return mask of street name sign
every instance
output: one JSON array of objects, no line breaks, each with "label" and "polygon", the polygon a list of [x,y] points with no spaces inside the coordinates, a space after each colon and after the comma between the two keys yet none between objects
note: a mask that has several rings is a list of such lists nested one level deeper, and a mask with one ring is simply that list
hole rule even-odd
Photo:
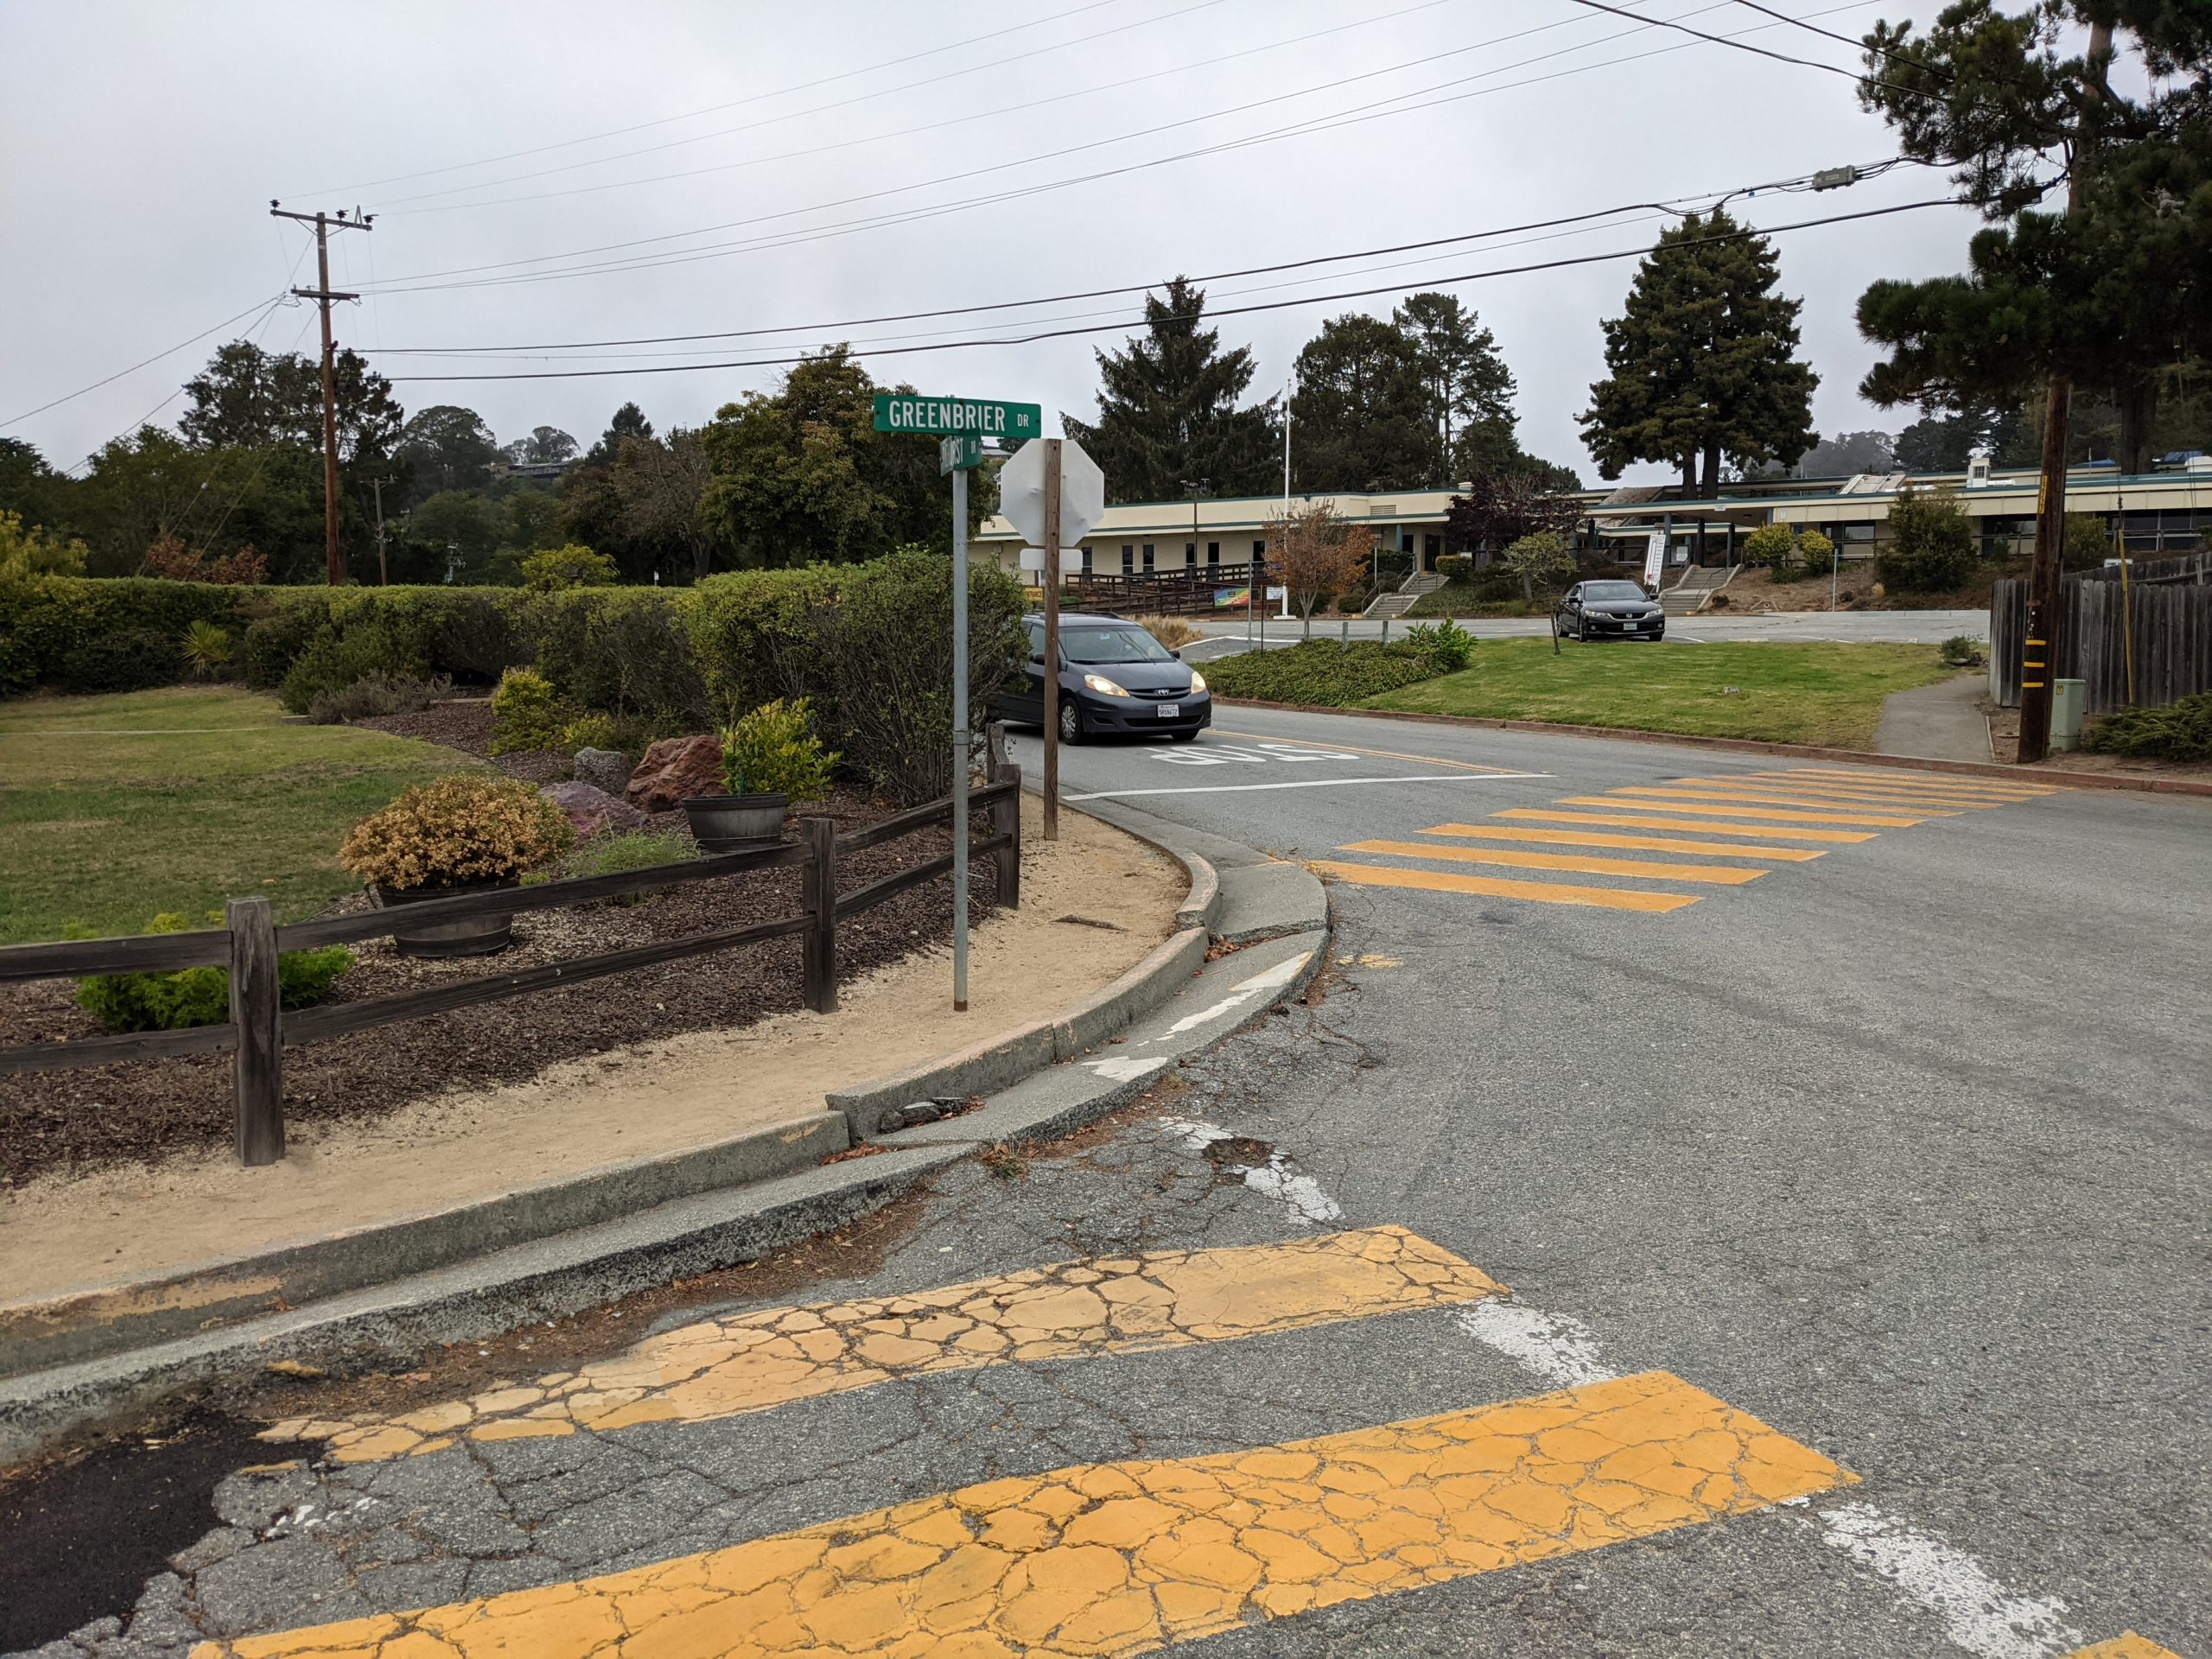
[{"label": "street name sign", "polygon": [[874,429],[880,432],[944,436],[967,435],[1025,441],[1041,436],[1041,407],[1035,404],[987,399],[931,397],[905,393],[878,392],[874,398]]},{"label": "street name sign", "polygon": [[979,435],[950,435],[941,438],[939,448],[941,476],[958,470],[973,468],[981,466],[983,458],[982,440]]}]

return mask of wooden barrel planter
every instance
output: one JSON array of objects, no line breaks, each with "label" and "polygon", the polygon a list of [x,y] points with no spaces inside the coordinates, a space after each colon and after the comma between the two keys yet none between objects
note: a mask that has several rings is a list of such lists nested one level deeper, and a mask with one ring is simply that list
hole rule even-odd
[{"label": "wooden barrel planter", "polygon": [[[453,921],[425,924],[414,927],[393,926],[392,937],[397,954],[423,958],[448,958],[493,955],[505,950],[512,942],[512,915],[495,912]],[[518,887],[518,880],[508,879],[440,886],[429,885],[396,891],[374,885],[371,890],[379,907],[396,908],[416,903]]]},{"label": "wooden barrel planter", "polygon": [[717,854],[741,851],[778,842],[782,839],[787,797],[779,793],[686,797],[681,802],[695,841],[704,853]]}]

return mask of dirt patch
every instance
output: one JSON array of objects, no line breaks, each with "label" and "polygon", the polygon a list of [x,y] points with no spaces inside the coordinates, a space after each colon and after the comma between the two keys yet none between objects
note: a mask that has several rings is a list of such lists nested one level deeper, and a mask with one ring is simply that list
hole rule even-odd
[{"label": "dirt patch", "polygon": [[[2196,783],[2212,783],[2212,766],[2076,751],[2051,753],[2043,762],[2030,763],[2024,770],[2074,772],[2168,779]],[[1995,760],[2006,764],[2018,764],[2020,710],[1998,707],[1985,695],[1979,704],[1989,719]]]},{"label": "dirt patch", "polygon": [[[1779,582],[1767,568],[1745,566],[1713,596],[1703,615],[1752,614],[1831,611],[1831,578],[1825,575]],[[1941,594],[1887,592],[1878,599],[1871,592],[1879,579],[1865,561],[1848,561],[1834,580],[1834,609],[1902,611],[1953,609],[1987,611],[1991,602],[1996,575],[1991,575],[1967,587]]]},{"label": "dirt patch", "polygon": [[[624,974],[570,988],[404,1025],[286,1054],[289,1155],[267,1169],[242,1170],[230,1154],[228,1057],[57,1075],[65,1082],[144,1071],[198,1090],[181,1103],[141,1082],[129,1123],[182,1128],[129,1160],[53,1168],[0,1202],[0,1257],[10,1262],[10,1294],[29,1295],[200,1261],[439,1207],[621,1161],[714,1143],[823,1110],[823,1091],[900,1069],[1054,1012],[1109,983],[1170,934],[1186,885],[1178,865],[1096,821],[1069,814],[1058,843],[1043,843],[1032,800],[1026,817],[1023,907],[992,915],[979,893],[970,951],[969,1013],[949,1013],[949,884],[927,883],[853,923],[887,918],[858,963],[844,947],[853,925],[840,925],[841,1011],[821,1016],[798,1007],[797,941]],[[641,906],[551,914],[607,918],[607,926],[648,925],[674,892]],[[2,1095],[25,1121],[79,1124],[41,1100]],[[1052,919],[1078,902],[1116,930],[1066,927]],[[794,871],[786,898],[747,899],[769,915],[797,902]],[[409,963],[442,974],[484,972],[484,964]],[[397,1077],[414,1087],[412,1097],[392,1097]]]}]

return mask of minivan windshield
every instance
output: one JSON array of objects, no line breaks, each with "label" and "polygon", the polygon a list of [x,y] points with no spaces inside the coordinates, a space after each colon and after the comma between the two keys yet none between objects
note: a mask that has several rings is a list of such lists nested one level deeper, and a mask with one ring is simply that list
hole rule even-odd
[{"label": "minivan windshield", "polygon": [[1585,585],[1584,596],[1586,601],[1610,601],[1648,599],[1645,592],[1635,583],[1623,581],[1593,582]]},{"label": "minivan windshield", "polygon": [[1086,665],[1166,662],[1173,660],[1171,654],[1146,630],[1133,626],[1123,627],[1086,626],[1064,628],[1059,635],[1063,652],[1071,663]]}]

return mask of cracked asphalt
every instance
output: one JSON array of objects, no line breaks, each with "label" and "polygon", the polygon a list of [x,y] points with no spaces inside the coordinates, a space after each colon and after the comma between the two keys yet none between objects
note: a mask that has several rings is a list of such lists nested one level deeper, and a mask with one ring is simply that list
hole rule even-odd
[{"label": "cracked asphalt", "polygon": [[[960,1165],[810,1273],[633,1314],[639,1338],[760,1310],[910,1296],[1061,1263],[1281,1245],[1353,1229],[1401,1229],[1510,1289],[1510,1297],[1402,1307],[1155,1348],[1111,1344],[781,1399],[772,1408],[341,1461],[296,1443],[217,1446],[168,1513],[192,1519],[188,1542],[75,1630],[3,1626],[18,1647],[51,1656],[289,1652],[480,1652],[369,1638],[256,1647],[252,1639],[411,1609],[458,1607],[758,1544],[988,1483],[1221,1458],[1664,1373],[1841,1471],[1803,1496],[1273,1617],[1259,1601],[1181,1649],[1241,1655],[2063,1655],[2134,1630],[2170,1652],[2212,1659],[2212,1442],[2202,1378],[2212,1372],[2208,1241],[2204,906],[2212,802],[2081,792],[1895,828],[1664,915],[1470,892],[1334,883],[1335,963],[1306,1001],[1257,1020],[1114,1119],[1015,1160]],[[1262,760],[1190,767],[1141,744],[1068,751],[1063,785],[1308,860],[1505,810],[1746,768],[1758,758],[1382,722],[1229,710],[1208,745],[1246,746]],[[394,1411],[492,1388],[474,1351],[424,1359]],[[709,1625],[613,1648],[531,1637],[505,1652],[740,1652]],[[358,1418],[375,1384],[296,1384],[247,1427],[311,1412],[323,1387]],[[995,1648],[885,1643],[887,1652],[1144,1651],[1067,1637]],[[561,1376],[572,1363],[554,1334],[529,1363]],[[1263,743],[1358,758],[1287,762]]]}]

